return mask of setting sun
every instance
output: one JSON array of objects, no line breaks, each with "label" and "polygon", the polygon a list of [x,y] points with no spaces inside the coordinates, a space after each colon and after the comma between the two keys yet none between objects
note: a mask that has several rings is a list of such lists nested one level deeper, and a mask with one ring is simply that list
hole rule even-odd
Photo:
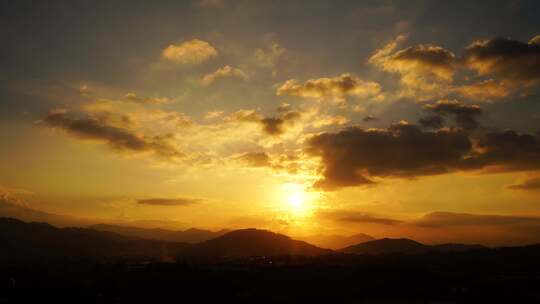
[{"label": "setting sun", "polygon": [[300,211],[304,205],[305,197],[303,192],[297,191],[299,192],[294,192],[289,195],[287,199],[288,202],[291,208],[296,211]]},{"label": "setting sun", "polygon": [[305,215],[309,212],[313,205],[314,195],[306,191],[304,185],[292,183],[287,183],[282,186],[283,188],[284,196],[283,194],[284,199],[283,200],[286,211],[296,215]]}]

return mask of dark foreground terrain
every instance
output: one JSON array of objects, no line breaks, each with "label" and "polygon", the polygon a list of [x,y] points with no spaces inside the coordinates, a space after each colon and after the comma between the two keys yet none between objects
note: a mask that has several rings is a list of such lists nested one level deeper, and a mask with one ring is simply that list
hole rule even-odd
[{"label": "dark foreground terrain", "polygon": [[[385,239],[340,251],[326,250],[276,234],[258,230],[240,230],[191,246],[179,243],[151,241],[82,229],[60,229],[44,224],[26,223],[10,219],[2,221],[0,259],[0,303],[173,303],[289,303],[322,301],[328,303],[540,303],[540,245],[502,248],[487,248],[479,246],[448,245],[428,248],[424,245],[407,240]],[[400,253],[399,246],[409,248]],[[367,251],[379,254],[357,254]]]},{"label": "dark foreground terrain", "polygon": [[334,255],[315,257],[249,258],[234,260],[208,261],[181,260],[169,263],[141,260],[123,260],[49,259],[3,263],[0,269],[2,288],[0,295],[0,303],[15,303],[33,301],[39,303],[44,301],[86,303],[193,303],[193,300],[205,301],[216,300],[237,303],[290,303],[323,300],[328,303],[540,303],[540,246],[534,247],[503,249],[461,253],[437,253],[409,256],[392,255],[384,256],[368,256]]}]

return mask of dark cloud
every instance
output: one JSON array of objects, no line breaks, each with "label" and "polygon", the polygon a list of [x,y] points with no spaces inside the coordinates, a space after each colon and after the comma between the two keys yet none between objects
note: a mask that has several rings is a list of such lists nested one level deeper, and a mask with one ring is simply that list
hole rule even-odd
[{"label": "dark cloud", "polygon": [[466,48],[463,58],[463,62],[465,66],[476,71],[481,75],[492,75],[511,80],[525,81],[527,82],[540,80],[540,45],[534,38],[528,43],[506,38],[495,38],[487,40],[479,41],[475,42]]},{"label": "dark cloud", "polygon": [[375,116],[371,115],[369,115],[363,118],[364,123],[365,122],[368,122],[378,120]]},{"label": "dark cloud", "polygon": [[333,211],[320,211],[316,214],[320,217],[324,219],[329,219],[335,221],[353,223],[367,223],[385,225],[397,225],[403,222],[395,219],[388,218],[378,217],[368,213],[356,211],[346,210],[335,210]]},{"label": "dark cloud", "polygon": [[467,105],[455,100],[441,100],[434,104],[425,106],[427,110],[431,111],[436,114],[419,121],[424,126],[428,126],[433,127],[439,123],[439,119],[441,126],[443,123],[443,116],[451,115],[453,118],[457,126],[466,129],[474,129],[478,127],[477,117],[483,113],[482,109],[476,105]]},{"label": "dark cloud", "polygon": [[353,127],[345,129],[337,133],[325,133],[315,136],[308,141],[308,152],[312,155],[321,157],[323,169],[322,171],[324,178],[314,185],[319,188],[330,189],[346,186],[352,186],[372,183],[371,177],[382,177],[386,176],[405,177],[440,174],[452,171],[464,166],[464,159],[471,150],[472,144],[465,132],[457,130],[446,130],[442,129],[434,132],[425,132],[415,125],[400,123],[385,129],[363,129],[359,127]]},{"label": "dark cloud", "polygon": [[178,158],[185,156],[170,143],[171,136],[146,136],[137,134],[133,131],[125,127],[115,124],[111,119],[85,113],[81,113],[62,111],[49,113],[43,120],[44,124],[50,127],[59,128],[78,138],[85,139],[97,140],[105,143],[115,150],[127,152],[152,152],[161,157],[172,160]]},{"label": "dark cloud", "polygon": [[500,132],[490,132],[478,135],[475,139],[475,144],[476,156],[470,159],[477,166],[494,167],[498,170],[505,171],[512,171],[535,170],[540,169],[540,139],[538,135],[522,134],[516,132],[512,130],[508,130]]},{"label": "dark cloud", "polygon": [[283,133],[283,125],[285,121],[281,118],[269,117],[267,118],[263,118],[260,122],[262,125],[265,132],[270,135],[278,135]]},{"label": "dark cloud", "polygon": [[137,202],[139,204],[151,205],[164,206],[187,206],[200,203],[204,200],[197,198],[151,198],[149,199],[138,199]]},{"label": "dark cloud", "polygon": [[415,221],[414,224],[418,226],[433,227],[469,226],[474,226],[493,225],[498,226],[527,224],[534,223],[540,227],[540,218],[536,217],[503,216],[501,215],[481,215],[460,213],[442,212],[432,212]]},{"label": "dark cloud", "polygon": [[270,167],[271,165],[270,158],[267,153],[263,152],[249,152],[240,156],[239,159],[241,160],[250,166],[257,167]]},{"label": "dark cloud", "polygon": [[[540,135],[521,134],[511,130],[501,131],[481,131],[473,133],[459,128],[442,128],[435,131],[425,131],[415,125],[400,123],[385,129],[365,129],[358,127],[347,128],[337,133],[322,133],[311,138],[308,142],[308,151],[311,155],[321,157],[321,171],[324,177],[314,184],[317,187],[329,190],[341,187],[362,185],[374,183],[373,177],[403,177],[408,178],[422,176],[442,174],[460,170],[478,170],[502,172],[540,170]],[[469,109],[474,112],[474,108]]]},{"label": "dark cloud", "polygon": [[439,129],[443,127],[444,121],[444,119],[439,115],[432,115],[421,118],[418,122],[421,126],[427,128],[435,129]]},{"label": "dark cloud", "polygon": [[295,121],[301,117],[300,113],[295,111],[291,111],[285,113],[278,117],[269,117],[263,118],[259,121],[262,125],[263,129],[267,134],[272,135],[279,135],[284,133],[286,125],[292,125]]},{"label": "dark cloud", "polygon": [[508,188],[514,190],[525,190],[536,191],[540,190],[540,178],[533,178],[517,184],[509,185]]},{"label": "dark cloud", "polygon": [[303,113],[288,109],[291,108],[287,105],[286,107],[282,106],[278,107],[278,115],[273,117],[265,117],[259,114],[254,110],[240,110],[225,118],[225,120],[232,121],[254,123],[260,124],[264,132],[269,135],[277,136],[283,134],[288,126],[292,126],[296,120],[300,119]]}]

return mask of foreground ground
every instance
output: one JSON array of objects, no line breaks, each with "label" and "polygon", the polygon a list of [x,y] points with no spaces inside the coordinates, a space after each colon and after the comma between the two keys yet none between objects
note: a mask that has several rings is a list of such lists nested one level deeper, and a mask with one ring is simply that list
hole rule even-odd
[{"label": "foreground ground", "polygon": [[240,259],[159,261],[143,259],[60,259],[18,260],[2,261],[0,268],[0,281],[2,289],[0,303],[15,303],[31,301],[44,301],[88,303],[138,303],[187,302],[207,300],[232,301],[236,303],[290,303],[320,300],[330,303],[540,303],[540,245],[516,248],[489,249],[457,253],[435,253],[416,255],[395,255],[369,256],[339,254],[317,257],[244,258]]}]

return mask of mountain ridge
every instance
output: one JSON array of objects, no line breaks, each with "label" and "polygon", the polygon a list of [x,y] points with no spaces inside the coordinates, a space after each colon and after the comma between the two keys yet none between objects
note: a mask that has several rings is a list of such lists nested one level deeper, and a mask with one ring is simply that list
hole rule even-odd
[{"label": "mountain ridge", "polygon": [[369,254],[373,255],[382,254],[391,254],[395,253],[400,254],[420,254],[432,252],[461,252],[465,251],[483,249],[488,247],[476,244],[462,244],[452,243],[448,244],[428,245],[406,238],[383,238],[354,245],[343,248],[337,251],[344,253],[351,254]]},{"label": "mountain ridge", "polygon": [[195,228],[191,228],[184,230],[172,230],[160,228],[145,228],[132,226],[114,225],[102,223],[88,226],[88,228],[97,230],[114,232],[122,235],[158,240],[176,242],[197,243],[211,239],[222,235],[231,231],[227,229],[223,229],[218,231],[213,231]]}]

